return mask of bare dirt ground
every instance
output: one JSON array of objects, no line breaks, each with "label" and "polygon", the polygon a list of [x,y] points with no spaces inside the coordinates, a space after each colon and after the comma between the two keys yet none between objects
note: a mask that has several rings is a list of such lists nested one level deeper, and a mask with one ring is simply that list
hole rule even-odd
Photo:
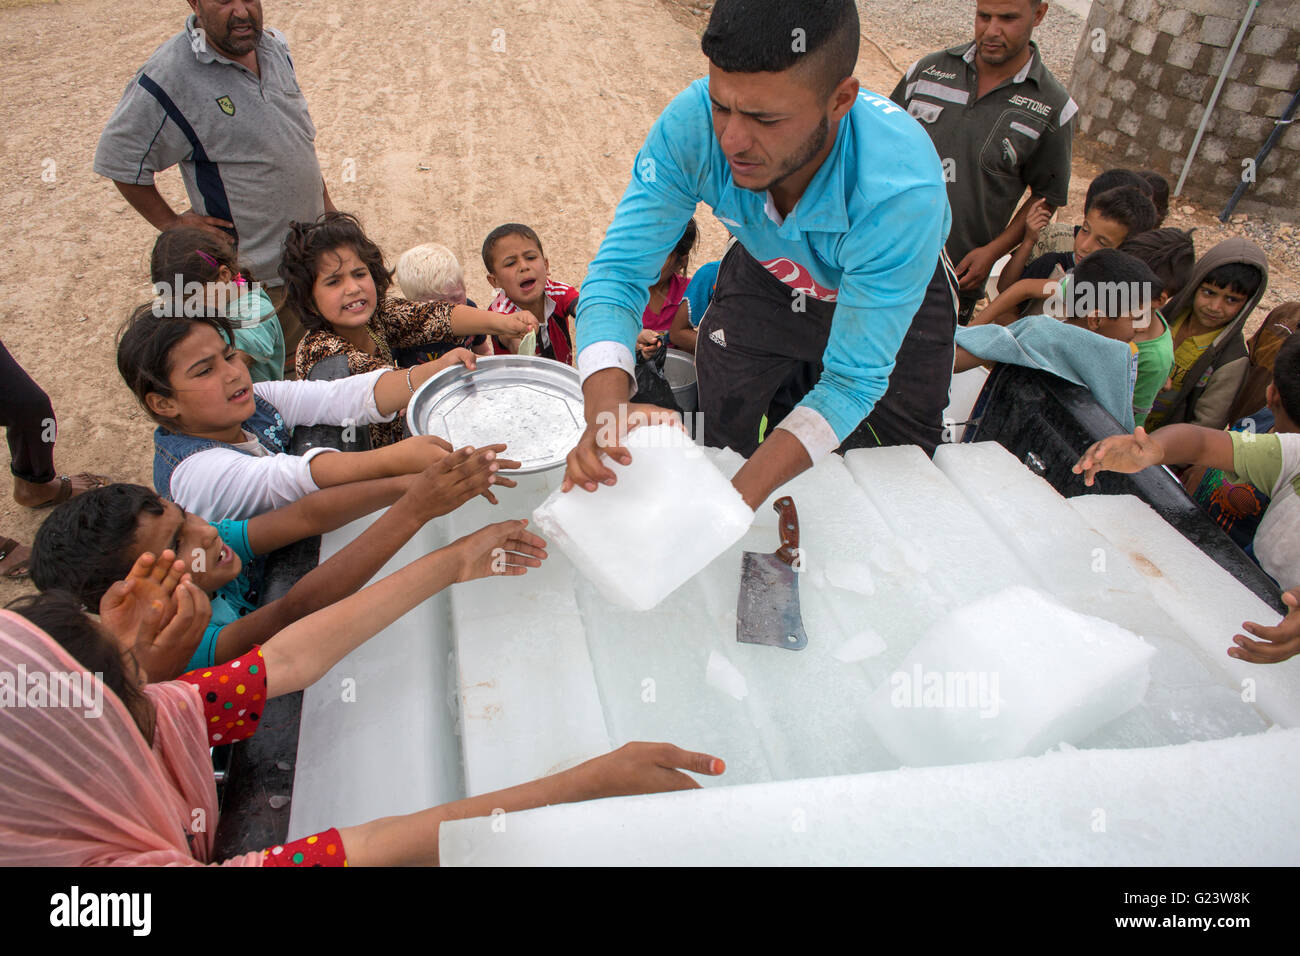
[{"label": "bare dirt ground", "polygon": [[[539,230],[555,277],[577,285],[594,256],[648,127],[673,96],[706,70],[698,45],[701,18],[663,0],[265,0],[265,23],[286,33],[318,132],[318,149],[331,194],[339,208],[357,213],[391,260],[417,241],[443,241],[461,256],[470,296],[482,302],[490,295],[477,252],[483,236],[503,220],[525,221]],[[0,237],[0,339],[51,398],[60,424],[55,465],[62,471],[94,470],[124,481],[151,484],[152,427],[120,380],[114,361],[114,334],[132,306],[149,298],[147,258],[155,233],[90,166],[99,134],[131,77],[157,46],[180,29],[188,8],[181,0],[42,2],[0,0],[0,219],[8,226]],[[927,48],[897,44],[887,18],[864,16],[865,31],[903,69],[926,50],[958,43],[971,32],[965,11]],[[44,514],[18,507],[0,482],[0,533],[30,542]],[[876,46],[865,42],[857,75],[871,88],[888,94],[900,75]],[[726,237],[722,227],[702,208],[696,263],[718,257]],[[160,190],[178,210],[188,206],[177,170],[159,177]],[[1077,163],[1068,217],[1075,216],[1095,167]],[[1297,298],[1297,269],[1276,264],[1275,288]],[[0,580],[0,603],[24,593],[26,586]],[[354,160],[356,181],[344,181],[345,160]]]}]

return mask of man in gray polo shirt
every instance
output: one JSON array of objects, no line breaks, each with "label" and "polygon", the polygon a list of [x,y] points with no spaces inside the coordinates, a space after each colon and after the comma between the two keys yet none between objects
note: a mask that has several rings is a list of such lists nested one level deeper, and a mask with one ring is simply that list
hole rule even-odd
[{"label": "man in gray polo shirt", "polygon": [[[1020,243],[1030,205],[1041,198],[1053,209],[1066,204],[1071,171],[1072,129],[1077,106],[1044,64],[1030,36],[1047,11],[1047,3],[1037,0],[976,0],[975,41],[931,54],[913,64],[891,95],[891,99],[908,110],[928,132],[944,165],[953,222],[945,249],[956,266],[961,294],[961,323],[967,323],[994,263]],[[1013,215],[1026,187],[1031,190],[1031,198]]]},{"label": "man in gray polo shirt", "polygon": [[[266,288],[279,314],[284,333],[287,371],[292,368],[296,345],[304,332],[295,314],[284,305],[284,289],[277,270],[289,220],[310,222],[333,207],[324,184],[314,145],[316,133],[284,39],[277,31],[263,30],[261,3],[256,0],[188,0],[193,11],[183,30],[158,48],[127,87],[98,143],[94,171],[113,180],[130,205],[159,230],[180,224],[195,225],[237,242],[239,259]],[[191,209],[177,215],[154,186],[155,174],[179,162]]]}]

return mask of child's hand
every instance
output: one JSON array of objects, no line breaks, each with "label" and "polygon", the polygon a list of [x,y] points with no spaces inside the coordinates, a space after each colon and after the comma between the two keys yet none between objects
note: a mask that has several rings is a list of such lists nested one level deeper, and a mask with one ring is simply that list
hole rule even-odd
[{"label": "child's hand", "polygon": [[1244,623],[1243,628],[1259,640],[1252,640],[1240,634],[1233,637],[1235,646],[1228,649],[1229,656],[1252,663],[1262,664],[1279,663],[1300,654],[1300,588],[1295,588],[1283,594],[1283,600],[1290,610],[1285,619],[1276,626],[1268,627],[1252,622]]},{"label": "child's hand", "polygon": [[1132,435],[1121,435],[1111,436],[1092,445],[1072,468],[1074,474],[1084,474],[1086,486],[1092,487],[1097,474],[1103,470],[1127,473],[1135,473],[1149,466],[1162,464],[1164,457],[1163,447],[1156,441],[1148,436],[1144,428],[1138,426]]},{"label": "child's hand", "polygon": [[506,339],[518,340],[538,327],[535,318],[531,313],[522,311],[508,314],[496,313],[488,313],[492,318],[492,326],[488,331],[493,335]]},{"label": "child's hand", "polygon": [[659,348],[662,341],[661,334],[648,329],[642,329],[638,336],[636,344],[637,350],[642,358],[648,358],[655,354]]},{"label": "child's hand", "polygon": [[387,460],[388,474],[393,475],[416,474],[443,459],[452,450],[450,444],[444,439],[434,436],[414,436],[402,440],[381,450]]},{"label": "child's hand", "polygon": [[463,346],[451,350],[437,359],[424,364],[430,371],[429,378],[449,368],[460,365],[472,370],[476,368],[476,354]]},{"label": "child's hand", "polygon": [[168,549],[158,561],[149,553],[141,554],[125,580],[114,583],[101,600],[99,608],[101,620],[125,647],[129,647],[150,681],[171,680],[182,673],[201,640],[212,615],[209,599],[184,571],[184,564]]},{"label": "child's hand", "polygon": [[456,582],[463,582],[491,576],[511,576],[522,575],[531,567],[538,567],[547,556],[545,540],[525,530],[527,520],[512,520],[489,525],[472,534],[457,540],[450,546],[459,552],[460,567]]},{"label": "child's hand", "polygon": [[507,448],[503,443],[477,449],[466,447],[452,453],[425,469],[415,480],[406,493],[419,507],[426,521],[451,512],[475,496],[482,495],[493,504],[499,503],[489,488],[495,484],[513,488],[516,482],[497,473],[500,468],[520,468],[519,462],[502,459],[496,457]]},{"label": "child's hand", "polygon": [[1025,236],[1023,241],[1031,245],[1036,242],[1040,233],[1052,220],[1054,213],[1045,199],[1039,199],[1032,204],[1025,222]]},{"label": "child's hand", "polygon": [[617,750],[588,761],[572,769],[578,793],[572,798],[582,800],[627,795],[697,789],[700,785],[682,770],[715,777],[725,771],[725,761],[707,754],[687,751],[668,743],[632,742]]},{"label": "child's hand", "polygon": [[162,628],[175,613],[174,593],[186,570],[185,565],[170,549],[163,552],[159,559],[147,551],[139,556],[124,579],[115,583],[106,591],[99,604],[100,621],[118,640],[122,646],[131,647],[137,642],[145,619],[154,603],[159,605],[157,627]]}]

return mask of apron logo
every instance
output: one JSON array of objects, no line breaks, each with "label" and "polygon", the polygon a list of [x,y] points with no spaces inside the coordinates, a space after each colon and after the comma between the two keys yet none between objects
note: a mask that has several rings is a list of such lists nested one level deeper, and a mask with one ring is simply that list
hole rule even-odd
[{"label": "apron logo", "polygon": [[236,111],[235,105],[230,97],[228,95],[219,97],[216,101],[223,113],[229,116],[234,116]]}]

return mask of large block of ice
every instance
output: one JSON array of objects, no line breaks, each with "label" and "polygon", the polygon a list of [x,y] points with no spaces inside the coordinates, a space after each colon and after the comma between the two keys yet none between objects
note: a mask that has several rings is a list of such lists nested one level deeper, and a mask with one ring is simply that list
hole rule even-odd
[{"label": "large block of ice", "polygon": [[1211,670],[1222,677],[1229,688],[1267,718],[1288,727],[1300,726],[1300,657],[1274,665],[1256,665],[1227,656],[1227,651],[1245,620],[1272,626],[1282,617],[1172,527],[1142,500],[1130,495],[1088,494],[1069,499],[1072,506],[1131,560],[1144,575],[1158,606],[1174,621]]},{"label": "large block of ice", "polygon": [[686,434],[670,424],[635,428],[625,442],[634,459],[627,467],[616,466],[617,483],[591,494],[578,489],[566,494],[555,492],[533,513],[537,532],[560,549],[611,603],[636,610],[651,609],[744,535],[754,516],[737,491]]},{"label": "large block of ice", "polygon": [[440,829],[440,857],[443,865],[732,866],[850,865],[903,866],[1266,866],[1300,866],[1300,729],[1143,750],[1066,751],[1010,761],[892,771],[601,800],[512,813],[504,829],[492,818],[450,821]]},{"label": "large block of ice", "polygon": [[1075,742],[1139,704],[1146,692],[1153,649],[1134,634],[1109,622],[1076,613],[1030,588],[1013,588],[965,606],[949,614],[916,645],[893,675],[872,694],[867,706],[868,719],[885,745],[906,765],[919,766],[998,760],[1038,754],[1061,742]]}]

